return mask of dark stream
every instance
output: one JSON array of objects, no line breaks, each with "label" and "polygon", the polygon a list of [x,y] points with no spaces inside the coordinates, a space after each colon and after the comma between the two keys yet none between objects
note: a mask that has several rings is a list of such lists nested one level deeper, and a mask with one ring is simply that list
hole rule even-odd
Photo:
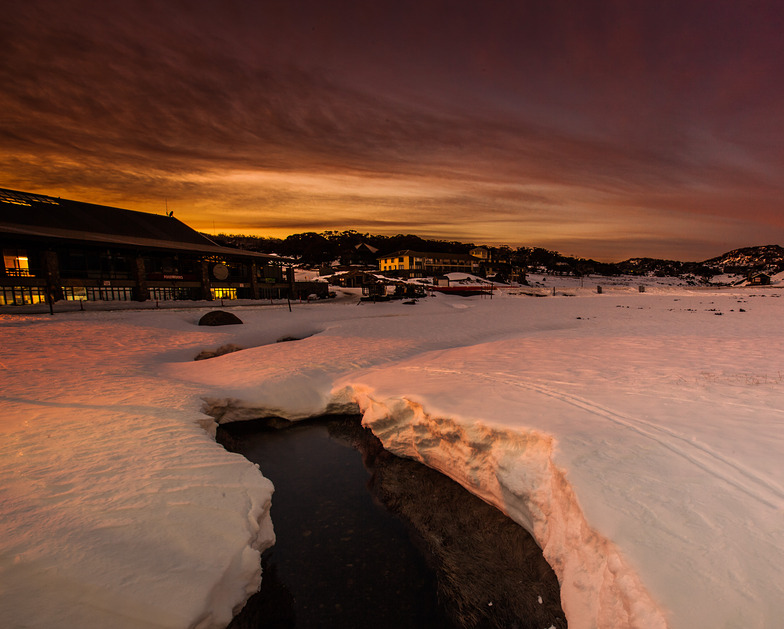
[{"label": "dark stream", "polygon": [[355,416],[322,418],[292,424],[281,420],[242,422],[219,427],[218,442],[256,463],[275,486],[271,512],[277,543],[262,555],[262,586],[231,624],[230,629],[266,627],[275,628],[407,629],[422,628],[565,628],[557,581],[535,542],[525,530],[445,476],[418,463],[389,454]]}]

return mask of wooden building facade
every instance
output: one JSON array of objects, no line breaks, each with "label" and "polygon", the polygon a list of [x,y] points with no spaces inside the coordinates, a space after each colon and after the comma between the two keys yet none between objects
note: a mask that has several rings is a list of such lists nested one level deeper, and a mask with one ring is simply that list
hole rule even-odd
[{"label": "wooden building facade", "polygon": [[17,305],[64,300],[167,300],[264,299],[286,297],[294,292],[292,261],[281,257],[220,246],[170,215],[158,215],[9,190],[0,189],[0,245],[4,262],[0,270],[0,305]]},{"label": "wooden building facade", "polygon": [[480,259],[468,254],[449,253],[422,252],[407,250],[403,250],[384,255],[378,257],[378,265],[381,273],[403,278],[418,278],[454,272],[463,272],[471,274],[479,273]]}]

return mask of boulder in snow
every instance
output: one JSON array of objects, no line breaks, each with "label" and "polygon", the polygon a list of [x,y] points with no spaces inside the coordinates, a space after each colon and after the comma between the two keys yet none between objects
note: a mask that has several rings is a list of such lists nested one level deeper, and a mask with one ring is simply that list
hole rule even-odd
[{"label": "boulder in snow", "polygon": [[244,323],[237,316],[229,312],[217,310],[206,313],[199,321],[198,325],[203,326],[215,326],[241,324]]}]

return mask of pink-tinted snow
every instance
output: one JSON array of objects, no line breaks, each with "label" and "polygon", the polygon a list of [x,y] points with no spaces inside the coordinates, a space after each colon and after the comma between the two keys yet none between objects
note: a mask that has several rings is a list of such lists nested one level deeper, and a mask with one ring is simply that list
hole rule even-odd
[{"label": "pink-tinted snow", "polygon": [[[356,305],[356,300],[297,305],[292,313],[274,306],[236,309],[246,325],[205,330],[194,325],[201,312],[76,313],[56,316],[5,317],[0,322],[0,362],[4,376],[0,499],[4,514],[0,546],[1,614],[42,626],[67,607],[83,627],[105,626],[113,610],[123,617],[117,626],[219,625],[257,583],[257,549],[273,541],[266,514],[271,488],[251,464],[217,447],[206,432],[205,407],[226,422],[273,414],[297,419],[326,411],[357,410],[390,450],[427,462],[499,507],[534,534],[559,577],[570,627],[773,627],[784,613],[778,575],[784,557],[782,463],[784,440],[784,344],[779,328],[784,309],[777,288],[690,292],[682,289],[594,293],[574,288],[575,297],[531,297],[499,293],[493,299],[438,296],[411,306],[399,302]],[[196,353],[230,343],[249,349],[194,363]],[[304,337],[298,342],[274,343],[284,336]]]}]

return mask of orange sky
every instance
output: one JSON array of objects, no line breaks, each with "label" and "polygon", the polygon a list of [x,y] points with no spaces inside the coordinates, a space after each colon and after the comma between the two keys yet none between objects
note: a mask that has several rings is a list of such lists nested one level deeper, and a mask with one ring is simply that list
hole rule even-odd
[{"label": "orange sky", "polygon": [[406,233],[478,243],[542,246],[570,254],[612,261],[640,255],[698,261],[737,247],[784,242],[784,83],[784,13],[775,2],[679,1],[410,1],[338,2],[281,0],[140,2],[6,0],[0,30],[0,187],[156,212],[169,211],[199,230],[281,236],[296,232],[351,229],[383,234]]}]

